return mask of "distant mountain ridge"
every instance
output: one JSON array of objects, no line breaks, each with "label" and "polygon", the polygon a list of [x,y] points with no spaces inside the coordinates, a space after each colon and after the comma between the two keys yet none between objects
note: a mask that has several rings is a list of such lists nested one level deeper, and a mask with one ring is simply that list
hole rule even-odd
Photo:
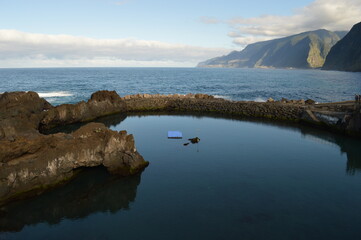
[{"label": "distant mountain ridge", "polygon": [[345,31],[332,32],[324,29],[314,31],[306,32],[278,39],[254,43],[249,45],[241,51],[234,51],[227,55],[210,59],[203,62],[199,63],[197,67],[219,67],[242,68],[320,68],[323,66],[326,57],[332,47],[348,33]]},{"label": "distant mountain ridge", "polygon": [[324,70],[333,70],[350,71],[354,71],[361,72],[361,22],[352,27],[349,33],[332,48],[327,57],[325,63],[323,67]]}]

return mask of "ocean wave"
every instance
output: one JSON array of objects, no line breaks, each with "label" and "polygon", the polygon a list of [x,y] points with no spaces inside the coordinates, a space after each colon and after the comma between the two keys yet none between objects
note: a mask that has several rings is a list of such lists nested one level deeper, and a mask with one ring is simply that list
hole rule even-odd
[{"label": "ocean wave", "polygon": [[41,97],[46,98],[63,97],[67,97],[75,95],[67,91],[55,91],[53,92],[38,92],[38,95]]},{"label": "ocean wave", "polygon": [[229,96],[219,95],[214,95],[213,94],[214,98],[219,98],[226,99],[230,100],[231,98]]},{"label": "ocean wave", "polygon": [[260,97],[255,98],[253,101],[256,102],[266,102],[266,100]]}]

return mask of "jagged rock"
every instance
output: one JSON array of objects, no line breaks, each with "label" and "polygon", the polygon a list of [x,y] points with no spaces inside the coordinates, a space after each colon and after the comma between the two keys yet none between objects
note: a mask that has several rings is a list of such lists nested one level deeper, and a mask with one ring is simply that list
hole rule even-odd
[{"label": "jagged rock", "polygon": [[2,164],[0,174],[0,202],[16,197],[20,194],[35,190],[42,190],[48,187],[59,183],[73,176],[73,170],[82,167],[91,167],[103,165],[111,172],[123,175],[132,175],[144,169],[148,164],[137,151],[134,144],[134,140],[132,135],[128,135],[125,131],[118,132],[110,130],[100,123],[90,123],[71,134],[66,134],[60,133],[52,135],[42,135],[32,138],[17,137],[13,142],[6,140],[0,141],[0,163]]},{"label": "jagged rock", "polygon": [[276,101],[272,98],[270,98],[266,101],[269,103],[272,103]]},{"label": "jagged rock", "polygon": [[6,138],[10,139],[16,136],[21,135],[34,135],[38,134],[37,130],[36,130],[42,117],[45,112],[53,107],[45,100],[39,97],[37,93],[33,92],[10,92],[12,93],[4,92],[0,97],[0,140]]},{"label": "jagged rock", "polygon": [[305,104],[312,105],[316,103],[315,101],[311,99],[307,99],[305,102]]},{"label": "jagged rock", "polygon": [[298,102],[298,104],[305,105],[305,100],[303,99],[299,100],[298,100],[297,104]]},{"label": "jagged rock", "polygon": [[196,94],[193,96],[197,99],[212,99],[215,97],[211,95],[197,93],[198,94]]},{"label": "jagged rock", "polygon": [[73,105],[69,104],[52,107],[48,102],[41,98],[34,92],[21,92],[5,93],[0,95],[0,204],[5,201],[31,191],[44,189],[70,178],[73,174],[73,170],[82,167],[89,167],[103,165],[111,172],[126,175],[134,174],[142,170],[148,164],[135,149],[133,135],[127,135],[125,131],[119,133],[109,130],[102,124],[90,123],[72,134],[66,134],[62,133],[50,135],[43,135],[39,133],[39,126],[46,128],[76,122],[85,122],[98,117],[127,110],[124,102],[115,91],[100,91],[93,94],[88,102],[82,102]]},{"label": "jagged rock", "polygon": [[124,102],[115,91],[99,91],[91,95],[91,99],[86,102],[83,101],[76,104],[65,104],[52,108],[46,113],[44,117],[41,121],[41,129],[47,129],[56,126],[79,122],[87,122],[94,119],[99,117],[117,113],[122,112],[126,112],[126,106]]}]

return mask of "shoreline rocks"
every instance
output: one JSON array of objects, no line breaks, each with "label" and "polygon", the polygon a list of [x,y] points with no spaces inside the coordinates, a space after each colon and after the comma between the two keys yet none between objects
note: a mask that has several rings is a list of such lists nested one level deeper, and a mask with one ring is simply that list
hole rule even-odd
[{"label": "shoreline rocks", "polygon": [[61,125],[64,125],[79,122],[88,122],[95,119],[99,117],[113,114],[121,112],[126,112],[126,106],[124,102],[115,91],[99,91],[92,94],[90,99],[87,102],[83,101],[76,104],[63,104],[49,109],[42,119],[40,123],[40,129],[47,129]]},{"label": "shoreline rocks", "polygon": [[123,175],[131,175],[142,171],[148,164],[136,150],[133,137],[124,131],[120,132],[111,131],[102,124],[96,123],[89,123],[71,134],[60,133],[45,135],[40,132],[51,128],[81,122],[86,123],[100,117],[118,113],[160,111],[173,112],[214,113],[231,116],[238,116],[248,118],[262,118],[280,121],[306,123],[316,127],[351,135],[361,137],[361,113],[360,106],[352,102],[317,104],[312,100],[294,100],[282,99],[278,101],[271,99],[266,102],[233,101],[217,98],[206,94],[168,95],[155,95],[145,94],[129,95],[121,98],[115,91],[99,91],[91,95],[87,102],[83,101],[76,104],[65,104],[54,107],[34,92],[21,92],[3,93],[0,97],[0,204],[28,193],[41,191],[73,177],[75,169],[103,165],[112,173]]},{"label": "shoreline rocks", "polygon": [[144,169],[148,164],[136,150],[133,136],[128,134],[124,131],[118,132],[112,131],[107,128],[101,123],[89,123],[71,134],[60,133],[51,135],[41,135],[35,138],[29,138],[19,137],[12,141],[1,141],[0,150],[1,169],[0,174],[1,179],[0,186],[0,199],[3,201],[14,198],[30,191],[39,190],[41,191],[51,186],[71,178],[74,174],[74,170],[83,167],[91,167],[103,165],[112,173],[124,176],[135,174]]},{"label": "shoreline rocks", "polygon": [[39,132],[40,127],[51,127],[76,122],[83,122],[118,111],[124,111],[125,104],[115,92],[101,91],[93,94],[89,102],[72,105],[68,104],[55,107],[51,106],[48,102],[41,98],[34,92],[23,92],[5,93],[0,96],[0,205],[17,198],[30,195],[36,194],[65,181],[73,177],[74,171],[80,168],[103,165],[112,173],[124,176],[133,175],[143,170],[148,164],[136,150],[133,136],[128,134],[124,131],[118,132],[110,130],[100,123],[89,123],[70,134],[60,133],[48,135],[44,135]]}]

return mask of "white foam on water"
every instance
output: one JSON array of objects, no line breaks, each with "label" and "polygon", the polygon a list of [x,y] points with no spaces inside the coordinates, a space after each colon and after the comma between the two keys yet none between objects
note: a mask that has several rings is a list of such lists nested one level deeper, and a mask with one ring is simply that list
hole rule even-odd
[{"label": "white foam on water", "polygon": [[63,97],[67,97],[75,95],[67,91],[55,91],[53,92],[38,92],[38,95],[41,97],[46,98]]},{"label": "white foam on water", "polygon": [[213,95],[214,97],[215,98],[229,99],[228,100],[231,98],[228,96],[218,95]]},{"label": "white foam on water", "polygon": [[255,98],[253,101],[256,102],[266,102],[266,100],[260,97]]}]

